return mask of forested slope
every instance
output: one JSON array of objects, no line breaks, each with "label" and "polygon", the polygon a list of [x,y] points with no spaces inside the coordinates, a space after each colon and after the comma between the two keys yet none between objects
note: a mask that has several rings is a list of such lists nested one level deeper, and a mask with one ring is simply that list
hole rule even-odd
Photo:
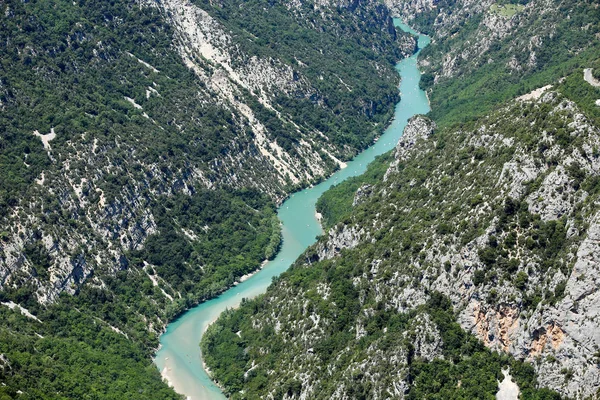
[{"label": "forested slope", "polygon": [[[548,391],[534,389],[539,384],[569,396],[581,398],[595,394],[600,384],[597,365],[598,294],[596,289],[597,221],[598,148],[600,130],[559,88],[536,99],[514,101],[490,115],[462,126],[460,130],[436,128],[432,121],[418,116],[410,122],[391,162],[380,160],[374,171],[387,164],[387,173],[375,184],[368,178],[369,189],[356,196],[350,182],[339,185],[334,201],[321,202],[321,210],[337,224],[261,297],[226,315],[210,328],[203,343],[206,360],[214,375],[236,397],[245,398],[237,391],[243,389],[248,396],[274,394],[283,389],[292,397],[300,395],[340,398],[404,396],[408,398],[427,398],[445,393],[444,398],[488,398],[496,392],[500,368],[511,364],[526,398],[559,398]],[[487,350],[485,346],[533,364],[533,369]],[[346,198],[355,205],[348,211]]]},{"label": "forested slope", "polygon": [[528,93],[534,89],[550,84],[580,68],[585,68],[597,61],[597,51],[600,38],[600,10],[596,1],[590,0],[529,0],[509,1],[499,0],[473,1],[469,0],[447,1],[407,1],[387,0],[386,4],[421,30],[434,36],[433,43],[424,50],[420,62],[424,75],[421,85],[429,91],[432,108],[432,117],[440,124],[459,123],[467,118],[473,118],[489,111],[499,104],[520,95]]},{"label": "forested slope", "polygon": [[600,90],[584,80],[584,69],[598,66],[598,5],[590,1],[465,2],[387,1],[388,6],[434,37],[432,44],[421,53],[422,86],[429,91],[432,115],[412,118],[394,153],[377,159],[366,174],[332,188],[317,203],[327,232],[262,296],[223,316],[210,328],[202,344],[208,367],[233,398],[268,396],[275,398],[495,398],[502,368],[510,367],[525,399],[594,398],[600,395],[598,320],[598,201],[600,125]]},{"label": "forested slope", "polygon": [[[222,1],[5,1],[0,6],[0,256],[0,381],[0,393],[27,398],[148,398],[175,397],[160,380],[150,357],[167,322],[187,307],[215,295],[274,255],[281,241],[275,206],[291,191],[325,177],[379,135],[398,101],[395,61],[413,51],[415,39],[395,30],[388,10],[382,5],[362,3],[317,4],[312,2]],[[37,319],[20,315],[26,310]]]}]

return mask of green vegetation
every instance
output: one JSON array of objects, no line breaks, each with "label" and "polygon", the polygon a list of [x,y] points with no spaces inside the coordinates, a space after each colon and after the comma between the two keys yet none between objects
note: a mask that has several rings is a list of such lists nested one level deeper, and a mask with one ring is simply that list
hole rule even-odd
[{"label": "green vegetation", "polygon": [[[59,261],[73,266],[74,284],[61,288],[73,292],[43,306],[37,303],[38,287],[27,273],[16,272],[5,283],[0,299],[24,305],[43,321],[42,325],[0,306],[0,351],[11,365],[0,369],[0,397],[38,398],[176,398],[161,380],[150,360],[163,326],[185,309],[214,296],[276,254],[282,238],[273,200],[281,197],[294,186],[279,183],[265,165],[255,157],[254,133],[234,107],[213,100],[214,91],[185,65],[174,48],[175,32],[159,9],[125,1],[63,0],[52,2],[14,0],[1,4],[0,49],[0,166],[3,176],[0,186],[0,244],[12,243],[15,233],[25,227],[23,254],[35,278],[49,287]],[[266,129],[266,136],[294,156],[301,137],[332,142],[337,157],[349,157],[368,145],[390,119],[397,99],[398,77],[392,66],[402,56],[397,33],[385,9],[373,10],[362,4],[352,8],[315,8],[305,3],[298,15],[285,4],[266,1],[198,2],[232,35],[232,62],[242,68],[254,55],[293,69],[301,88],[290,94],[264,86],[274,110],[264,106],[245,88],[235,100],[247,104]],[[49,133],[53,128],[56,134],[47,150],[34,132]],[[217,68],[205,60],[196,60],[210,78]],[[109,265],[95,261],[107,248],[113,251]],[[43,240],[52,237],[56,248],[48,251]],[[332,160],[326,166],[326,174],[338,167]],[[61,275],[55,285],[59,286],[70,277]]]},{"label": "green vegetation", "polygon": [[518,4],[493,4],[489,10],[493,13],[502,16],[502,17],[511,18],[515,15],[520,12],[524,9],[524,5]]},{"label": "green vegetation", "polygon": [[[0,294],[1,301],[13,301],[33,311],[41,323],[0,306],[0,369],[0,398],[178,398],[161,380],[150,360],[163,326],[183,310],[217,294],[275,254],[282,239],[273,201],[294,186],[272,182],[254,156],[253,133],[234,108],[211,101],[211,89],[183,64],[173,45],[175,34],[158,9],[124,1],[13,1],[2,3],[0,77],[0,170],[4,173],[0,189],[1,244],[9,242],[18,224],[9,218],[35,222],[23,235],[23,252],[36,278],[48,283],[56,260],[42,243],[45,232],[81,241],[64,260],[74,266],[74,296],[64,294],[51,305],[39,305],[30,275],[17,273]],[[451,302],[421,282],[442,273],[451,278],[470,271],[477,290],[495,282],[514,288],[526,313],[542,301],[552,306],[565,295],[566,280],[553,285],[544,276],[571,270],[566,256],[581,239],[587,213],[600,195],[600,181],[572,162],[567,171],[572,187],[589,195],[571,214],[550,222],[531,212],[526,201],[512,201],[498,184],[501,167],[519,151],[533,155],[535,167],[546,166],[546,177],[561,161],[546,151],[551,145],[564,152],[582,148],[585,138],[569,133],[570,112],[550,114],[551,104],[514,106],[509,112],[491,112],[506,100],[566,76],[556,89],[598,123],[597,89],[582,84],[582,69],[598,66],[598,9],[594,1],[567,0],[558,9],[563,18],[529,16],[531,26],[553,25],[553,37],[545,37],[530,67],[527,51],[516,54],[516,70],[508,50],[514,40],[529,41],[529,32],[518,32],[492,45],[477,66],[459,58],[454,79],[434,82],[434,73],[447,53],[469,42],[479,31],[482,15],[462,20],[447,36],[423,51],[433,66],[423,78],[423,88],[431,89],[432,115],[441,128],[414,159],[402,163],[383,191],[380,182],[392,155],[379,158],[364,176],[339,184],[324,195],[318,205],[328,229],[340,222],[350,226],[374,228],[368,241],[334,259],[319,261],[313,247],[305,255],[312,265],[297,264],[274,283],[267,294],[227,313],[209,329],[202,344],[208,365],[233,398],[255,397],[272,391],[274,397],[293,396],[305,389],[297,371],[305,372],[315,385],[316,398],[328,398],[341,387],[352,398],[366,398],[397,379],[408,384],[407,398],[493,398],[502,366],[510,366],[525,399],[559,399],[556,393],[537,389],[532,367],[490,351],[458,325]],[[332,143],[344,158],[369,145],[390,118],[398,96],[393,63],[399,59],[398,36],[383,6],[353,3],[347,8],[326,9],[305,1],[296,9],[268,0],[195,1],[232,35],[235,67],[245,65],[255,56],[291,67],[306,87],[293,93],[274,91],[271,110],[245,89],[237,96],[266,128],[266,136],[294,156],[302,136]],[[153,234],[116,255],[115,265],[93,265],[99,242],[118,246],[120,238],[147,228],[137,210],[150,211]],[[497,230],[478,251],[480,265],[441,261],[442,257],[482,236],[497,216]],[[504,17],[526,16],[521,1],[495,3],[490,11]],[[483,124],[508,142],[479,143],[474,133]],[[414,347],[427,326],[426,344],[440,343],[432,360]],[[355,191],[364,184],[375,186],[366,202],[352,206]],[[107,210],[95,231],[88,223],[91,207],[103,208]],[[48,133],[53,128],[57,135],[48,152],[33,132]],[[515,301],[492,289],[481,304]],[[429,34],[436,16],[434,11],[416,18]],[[405,289],[426,302],[410,304],[410,298],[396,300]],[[542,183],[543,176],[528,184],[527,195],[535,192]],[[205,60],[197,60],[210,77],[217,68]],[[203,176],[200,187],[187,186],[189,176]],[[449,9],[454,0],[439,0],[437,9]],[[565,380],[573,378],[575,371],[564,369]],[[45,172],[46,186],[34,182]],[[78,286],[86,266],[87,283]],[[238,189],[252,183],[262,189]],[[76,201],[72,190],[81,183]],[[222,183],[237,183],[236,190]]]},{"label": "green vegetation", "polygon": [[[446,293],[465,289],[484,311],[498,310],[499,305],[516,307],[525,318],[542,302],[549,308],[565,297],[566,281],[551,279],[571,274],[572,256],[585,236],[586,222],[596,211],[594,204],[600,194],[598,180],[586,166],[564,160],[574,156],[597,157],[590,148],[595,138],[578,130],[576,113],[564,104],[571,99],[559,85],[559,95],[544,102],[511,102],[476,120],[463,122],[458,128],[440,127],[429,140],[418,143],[410,158],[400,162],[384,183],[380,180],[392,155],[383,156],[365,175],[332,187],[319,201],[319,210],[324,214],[327,228],[340,223],[351,229],[366,231],[356,247],[342,250],[333,259],[318,259],[323,248],[338,246],[324,237],[307,252],[258,299],[244,302],[239,310],[226,312],[209,330],[201,343],[205,360],[216,378],[232,398],[253,398],[272,393],[276,398],[309,392],[316,398],[330,398],[335,392],[353,398],[368,398],[400,386],[411,399],[471,398],[494,399],[501,368],[509,366],[525,399],[561,399],[558,393],[537,387],[533,366],[491,351],[457,324],[455,312],[462,312],[469,299],[453,297],[454,304],[435,291],[439,278]],[[519,169],[510,169],[511,164],[535,166],[538,178],[520,183]],[[544,192],[550,174],[565,172],[565,184]],[[356,191],[365,183],[372,185],[365,200],[351,207]],[[571,204],[556,217],[546,216],[548,204]],[[565,370],[564,377],[573,378],[578,372]],[[522,192],[516,199],[508,194],[513,190]],[[423,343],[432,346],[423,355]],[[429,319],[437,329],[426,324]]]},{"label": "green vegetation", "polygon": [[[238,191],[230,189],[204,190],[191,196],[181,195],[165,198],[153,209],[153,214],[158,217],[157,225],[160,233],[150,236],[142,250],[131,252],[130,261],[143,269],[143,260],[155,266],[154,271],[176,289],[198,294],[210,287],[222,288],[231,285],[234,279],[254,270],[264,260],[274,255],[279,247],[281,237],[279,224],[274,206],[266,197],[255,190],[247,190]],[[206,293],[202,298],[210,297],[215,294]],[[215,286],[214,282],[225,281]],[[201,286],[194,288],[194,283]]]},{"label": "green vegetation", "polygon": [[[572,240],[566,239],[566,222],[564,218],[557,221],[542,221],[539,215],[532,215],[528,210],[528,204],[507,198],[504,205],[498,213],[499,219],[495,236],[491,236],[488,246],[479,250],[479,258],[487,268],[487,272],[477,270],[475,284],[497,284],[499,279],[510,281],[522,292],[527,288],[528,274],[523,271],[519,271],[522,259],[516,255],[514,249],[517,244],[517,231],[519,236],[518,241],[528,250],[528,257],[536,259],[537,263],[529,266],[529,274],[544,275],[559,268],[567,274],[568,268],[564,261]],[[541,299],[537,293],[534,298],[526,299],[525,307],[535,308]],[[559,299],[553,295],[545,300],[554,302]],[[499,242],[496,237],[502,237],[503,241]],[[538,270],[534,272],[533,267]]]},{"label": "green vegetation", "polygon": [[[356,314],[360,307],[356,293],[347,279],[351,266],[344,258],[335,266],[328,262],[320,263],[309,271],[302,268],[296,268],[285,274],[270,291],[270,296],[282,295],[282,291],[314,288],[317,282],[329,282],[333,284],[331,294],[332,303],[321,300],[307,292],[308,307],[324,321],[325,336],[311,343],[310,356],[311,362],[303,367],[302,374],[307,377],[315,399],[327,399],[340,388],[355,398],[369,398],[377,386],[389,387],[396,376],[396,370],[386,370],[386,358],[408,353],[407,364],[399,372],[409,384],[407,399],[493,399],[498,389],[497,380],[502,378],[501,368],[508,367],[526,399],[562,399],[558,394],[549,390],[536,388],[536,379],[531,367],[508,356],[489,351],[474,336],[463,331],[455,319],[450,300],[438,293],[432,293],[427,303],[406,313],[398,313],[377,308],[369,319],[366,336],[356,340],[352,331]],[[243,303],[239,311],[228,311],[207,331],[202,343],[205,360],[213,372],[215,379],[225,386],[231,399],[254,398],[272,390],[276,398],[286,395],[300,394],[303,382],[286,377],[281,369],[289,359],[289,342],[297,332],[288,329],[284,334],[275,332],[269,324],[257,329],[250,321],[257,318],[261,319],[271,311],[272,306],[265,303],[265,297]],[[430,361],[414,353],[413,341],[420,333],[415,329],[424,314],[431,320],[441,336],[443,357]],[[344,374],[344,370],[363,360],[381,364],[374,367],[363,367],[353,373],[351,382]],[[319,380],[319,369],[325,367],[330,371],[326,379]],[[379,377],[375,382],[365,378],[365,374],[374,374]],[[283,323],[292,322],[292,318],[281,318]],[[370,355],[369,349],[378,349],[376,355]],[[251,374],[243,374],[253,365]],[[293,284],[291,288],[281,281]]]},{"label": "green vegetation", "polygon": [[592,119],[595,125],[600,125],[600,107],[595,104],[596,100],[600,99],[600,88],[595,87],[584,81],[583,76],[583,68],[595,67],[594,70],[600,70],[600,57],[595,60],[590,60],[589,62],[583,63],[582,67],[578,68],[565,79],[557,88],[563,94],[574,101],[581,110],[585,112],[586,116]]},{"label": "green vegetation", "polygon": [[[28,398],[34,398],[46,390],[56,390],[61,395],[56,398],[86,398],[80,393],[94,393],[103,398],[136,398],[144,393],[156,393],[159,398],[173,398],[173,393],[162,384],[150,358],[158,343],[158,329],[185,309],[214,296],[233,284],[237,278],[255,269],[266,258],[275,254],[281,239],[280,227],[273,204],[256,190],[205,190],[190,196],[180,195],[164,198],[154,211],[160,233],[151,236],[142,250],[133,251],[123,259],[125,270],[102,277],[104,287],[83,285],[76,296],[63,295],[57,304],[46,307],[40,306],[34,299],[35,288],[29,285],[16,289],[7,288],[0,295],[2,299],[11,300],[26,307],[42,320],[43,324],[18,317],[1,306],[3,327],[0,331],[7,339],[0,341],[0,354],[4,353],[11,362],[11,370],[5,370],[1,380],[8,385],[3,389],[9,393],[27,388]],[[47,262],[47,255],[41,246],[32,246],[26,249],[40,275]],[[37,371],[37,364],[46,365],[50,356],[53,366]],[[110,326],[117,328],[128,337],[112,332]],[[88,376],[98,377],[89,381]]]},{"label": "green vegetation", "polygon": [[[39,195],[34,181],[44,171],[50,176],[56,168],[33,132],[48,133],[53,127],[57,135],[52,142],[54,157],[69,158],[96,140],[112,163],[130,165],[129,171],[113,171],[106,180],[120,183],[137,182],[147,179],[142,166],[157,164],[170,175],[197,165],[211,182],[221,177],[206,166],[216,158],[245,149],[251,140],[228,108],[206,101],[198,101],[198,97],[209,97],[211,93],[182,62],[179,54],[173,51],[173,31],[156,8],[136,6],[119,0],[114,2],[61,0],[50,5],[43,2],[6,2],[0,8],[8,17],[0,29],[9,40],[0,44],[3,56],[0,62],[4,74],[0,83],[0,129],[4,133],[0,140],[0,166],[4,172],[0,193],[0,217],[8,215],[26,192],[30,198]],[[273,101],[276,111],[265,108],[248,91],[240,100],[246,102],[267,129],[267,135],[293,154],[299,139],[292,121],[305,136],[318,130],[345,149],[337,155],[348,157],[367,146],[390,118],[398,98],[396,73],[392,65],[401,55],[394,30],[382,30],[383,17],[362,9],[327,11],[330,19],[326,22],[309,6],[311,18],[298,18],[282,4],[263,1],[241,2],[229,1],[216,7],[208,2],[198,2],[232,33],[240,52],[240,64],[254,56],[277,58],[298,71],[309,85],[307,93],[279,93]],[[86,177],[85,163],[79,161],[73,165],[77,178]],[[134,108],[124,97],[133,98],[143,109]],[[335,28],[321,29],[326,25],[339,27],[346,35],[338,35]],[[122,187],[118,184],[109,188],[115,197]],[[159,71],[142,66],[137,58],[149,63]],[[246,167],[260,169],[250,158]],[[146,95],[150,86],[160,95]],[[285,114],[287,118],[277,118],[277,112]],[[106,162],[100,154],[96,163]],[[331,161],[329,173],[336,167]],[[220,173],[233,173],[228,168]]]},{"label": "green vegetation", "polygon": [[[332,139],[335,144],[360,149],[366,148],[380,132],[391,117],[395,103],[399,100],[397,88],[398,76],[392,66],[404,55],[395,39],[404,33],[389,26],[391,20],[387,11],[379,15],[368,4],[364,7],[338,8],[334,12],[314,7],[312,2],[299,3],[297,12],[302,13],[301,19],[290,12],[288,3],[263,0],[242,1],[238,0],[223,1],[217,3],[207,0],[194,1],[224,25],[236,39],[245,58],[249,59],[253,56],[278,59],[291,66],[310,82],[315,91],[310,97],[301,95],[293,96],[280,95],[275,99],[278,110],[290,115],[292,121],[304,129],[317,129]],[[290,126],[271,127],[270,123],[281,124],[274,114],[269,118],[261,118],[268,113],[258,102],[253,102],[254,111],[266,124],[281,146],[287,150],[299,139],[291,133],[295,130]],[[389,67],[383,70],[374,71],[373,62]],[[328,14],[326,20],[321,16],[321,12]]]},{"label": "green vegetation", "polygon": [[391,159],[391,152],[377,157],[368,167],[365,173],[357,177],[353,177],[346,180],[342,183],[334,186],[324,193],[317,202],[316,206],[316,210],[322,214],[322,224],[325,229],[329,228],[351,214],[353,206],[353,202],[355,194],[359,187],[366,184],[374,184],[382,180]]},{"label": "green vegetation", "polygon": [[[483,15],[477,14],[456,25],[456,35],[440,40],[424,49],[420,57],[432,61],[432,67],[425,71],[422,88],[429,90],[432,109],[431,117],[441,126],[452,125],[475,119],[491,111],[505,101],[556,81],[596,62],[600,43],[597,35],[600,31],[597,23],[600,11],[592,1],[569,0],[561,2],[552,13],[531,13],[525,28],[515,31],[500,40],[494,40],[487,51],[476,62],[459,58],[454,66],[454,76],[461,79],[442,79],[433,87],[433,73],[438,73],[444,57],[451,51],[471,45],[474,36],[486,29],[481,27]],[[555,27],[551,36],[544,36],[541,47],[535,49],[535,64],[529,65],[530,51],[526,50],[514,52],[516,40],[528,41],[533,32],[544,31],[541,27]],[[431,29],[436,13],[420,15],[416,21],[419,27],[426,30]],[[516,4],[492,5],[497,12],[520,9],[522,5]],[[520,68],[512,69],[508,66],[513,55]],[[585,25],[590,29],[580,29]],[[563,18],[567,13],[570,18]]]},{"label": "green vegetation", "polygon": [[444,345],[443,352],[445,360],[435,360],[430,362],[420,359],[413,361],[410,372],[413,384],[408,394],[408,399],[494,399],[499,387],[497,381],[503,379],[500,370],[504,367],[510,367],[511,373],[519,387],[524,399],[539,400],[560,400],[561,396],[550,390],[536,388],[536,378],[532,367],[525,363],[512,359],[507,355],[489,351],[483,344],[472,335],[465,333],[454,319],[452,306],[449,300],[438,293],[433,293],[430,299],[422,310],[430,315],[440,331]]},{"label": "green vegetation", "polygon": [[61,301],[48,308],[32,305],[31,311],[35,312],[42,322],[32,320],[5,307],[0,307],[0,353],[8,360],[8,364],[0,363],[0,399],[66,399],[71,398],[88,399],[141,399],[145,398],[168,399],[180,399],[177,395],[162,382],[158,370],[148,360],[152,353],[152,347],[144,347],[121,334],[114,332],[107,324],[87,313],[85,308],[76,308],[67,301]]}]

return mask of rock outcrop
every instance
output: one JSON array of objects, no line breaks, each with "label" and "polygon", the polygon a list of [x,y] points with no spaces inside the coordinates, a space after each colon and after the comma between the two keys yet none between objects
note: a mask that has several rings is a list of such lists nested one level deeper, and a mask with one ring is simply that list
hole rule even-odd
[{"label": "rock outcrop", "polygon": [[428,118],[423,116],[413,116],[408,122],[403,132],[403,134],[396,146],[394,155],[395,159],[391,164],[385,175],[384,180],[385,182],[390,174],[398,171],[398,164],[407,160],[418,141],[427,139],[432,136],[436,128],[435,123]]}]

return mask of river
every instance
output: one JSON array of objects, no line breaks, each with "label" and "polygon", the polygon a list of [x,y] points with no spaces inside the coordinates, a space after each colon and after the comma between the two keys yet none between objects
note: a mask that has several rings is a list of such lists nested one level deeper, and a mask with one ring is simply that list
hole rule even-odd
[{"label": "river", "polygon": [[[177,392],[184,394],[191,400],[207,400],[226,399],[221,391],[211,380],[203,368],[199,343],[206,328],[212,322],[227,308],[237,307],[243,298],[251,298],[265,292],[274,277],[285,271],[307,247],[314,243],[322,231],[315,213],[315,204],[319,197],[332,186],[348,178],[364,173],[368,164],[376,157],[392,149],[400,138],[408,119],[416,114],[426,114],[429,110],[428,100],[424,92],[419,89],[420,72],[417,67],[417,54],[396,64],[396,68],[401,77],[400,91],[402,100],[396,105],[394,119],[379,140],[348,163],[347,167],[337,172],[324,182],[291,195],[279,208],[278,215],[282,223],[283,244],[280,251],[275,259],[267,263],[264,268],[245,281],[231,288],[218,297],[200,304],[185,313],[167,326],[167,330],[160,338],[161,348],[156,354],[155,363],[158,368],[174,387]],[[399,20],[394,20],[395,25],[406,32],[418,34]],[[419,49],[427,46],[431,40],[426,36],[419,35]]]}]

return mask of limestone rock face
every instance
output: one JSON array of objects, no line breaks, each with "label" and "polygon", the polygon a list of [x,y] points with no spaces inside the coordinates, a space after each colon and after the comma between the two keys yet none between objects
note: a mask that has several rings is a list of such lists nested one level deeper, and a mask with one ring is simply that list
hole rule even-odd
[{"label": "limestone rock face", "polygon": [[540,369],[543,369],[542,383],[549,386],[553,385],[552,381],[561,380],[565,391],[579,395],[594,393],[600,388],[600,371],[597,366],[596,354],[600,346],[600,294],[598,290],[600,283],[600,264],[600,213],[596,213],[590,222],[586,237],[577,250],[575,263],[566,283],[565,296],[555,307],[537,310],[529,320],[539,322],[539,339],[532,344],[534,350],[528,356],[533,357],[536,352],[554,354],[560,366],[573,372],[572,379],[565,379],[560,372],[552,368],[552,363],[540,362]]},{"label": "limestone rock face", "polygon": [[[471,285],[476,269],[468,268],[459,280],[441,274],[431,287],[444,292],[453,299],[459,311],[459,321],[464,328],[474,333],[489,347],[510,353],[535,365],[542,385],[576,398],[583,398],[596,392],[600,386],[600,372],[594,355],[600,347],[599,337],[600,320],[598,314],[600,299],[597,289],[600,270],[598,241],[600,232],[598,211],[591,205],[578,215],[585,216],[587,228],[584,233],[568,221],[564,240],[578,236],[582,241],[574,241],[566,257],[574,267],[565,275],[565,270],[554,271],[548,276],[536,276],[530,267],[539,261],[535,255],[528,256],[520,249],[521,265],[527,266],[528,288],[524,294],[508,284]],[[530,213],[538,215],[542,221],[572,220],[588,195],[573,178],[574,171],[585,171],[592,177],[597,176],[596,157],[583,157],[578,148],[565,149],[551,143],[547,155],[558,157],[560,163],[551,169],[536,160],[537,156],[519,148],[514,153],[513,159],[503,165],[497,185],[511,198],[524,199]],[[538,104],[551,103],[556,114],[567,110],[573,113],[566,122],[573,137],[581,135],[583,141],[582,148],[592,148],[600,137],[600,130],[589,123],[574,104],[558,99],[555,93],[549,93],[537,100]],[[486,247],[490,237],[497,235],[497,220],[492,220],[486,233],[461,249],[461,257],[450,256],[451,265],[481,265],[479,249]],[[544,287],[559,293],[564,290],[564,297],[554,304],[542,302],[533,309],[525,310],[523,303],[524,295]],[[540,181],[539,187],[525,197],[525,182]],[[497,136],[496,141],[515,146],[515,142]],[[490,296],[498,298],[490,305]]]},{"label": "limestone rock face", "polygon": [[401,2],[399,1],[389,0],[385,2],[389,8],[398,12],[405,11],[401,14],[406,14],[410,20],[414,19],[414,16],[426,12],[432,11],[436,6],[436,0],[417,0],[405,1]]},{"label": "limestone rock face", "polygon": [[411,339],[414,347],[414,355],[417,357],[421,357],[428,361],[432,361],[437,358],[443,359],[442,348],[443,342],[442,342],[440,333],[436,325],[431,320],[430,316],[427,314],[423,314],[418,316],[414,324],[415,334]]},{"label": "limestone rock face", "polygon": [[355,206],[363,202],[371,195],[372,191],[372,186],[373,185],[365,184],[358,188],[358,189],[355,195],[352,206]]},{"label": "limestone rock face", "polygon": [[397,167],[399,163],[407,160],[411,156],[411,152],[419,140],[426,140],[431,136],[432,136],[436,128],[436,124],[431,120],[424,116],[418,115],[411,118],[408,122],[396,146],[394,155],[395,159],[391,164],[385,175],[384,180],[387,180],[388,175],[398,170]]},{"label": "limestone rock face", "polygon": [[[503,9],[496,1],[488,0],[481,1],[461,0],[454,2],[426,0],[386,0],[386,5],[399,17],[413,25],[419,30],[430,34],[434,39],[434,47],[439,46],[440,52],[419,61],[426,72],[432,74],[436,83],[474,72],[483,65],[498,63],[504,69],[513,73],[522,73],[538,67],[540,55],[549,49],[543,49],[554,40],[565,14],[560,7],[565,4],[559,1],[537,0],[528,1],[526,5],[511,10]],[[466,21],[472,24],[468,34],[458,35]]]},{"label": "limestone rock face", "polygon": [[414,148],[418,140],[426,140],[434,133],[436,126],[434,122],[428,118],[423,116],[415,116],[410,119],[405,128],[402,136],[398,142],[395,149],[395,158],[399,161],[403,161],[407,159],[412,148]]},{"label": "limestone rock face", "polygon": [[368,236],[362,228],[359,232],[353,227],[349,227],[345,225],[340,226],[329,229],[328,236],[329,240],[325,243],[319,246],[317,252],[319,259],[330,259],[339,254],[342,249],[351,249],[357,246],[360,242],[362,237]]},{"label": "limestone rock face", "polygon": [[4,354],[0,354],[0,368],[1,368],[3,373],[8,372],[11,368],[11,366],[9,361]]}]

